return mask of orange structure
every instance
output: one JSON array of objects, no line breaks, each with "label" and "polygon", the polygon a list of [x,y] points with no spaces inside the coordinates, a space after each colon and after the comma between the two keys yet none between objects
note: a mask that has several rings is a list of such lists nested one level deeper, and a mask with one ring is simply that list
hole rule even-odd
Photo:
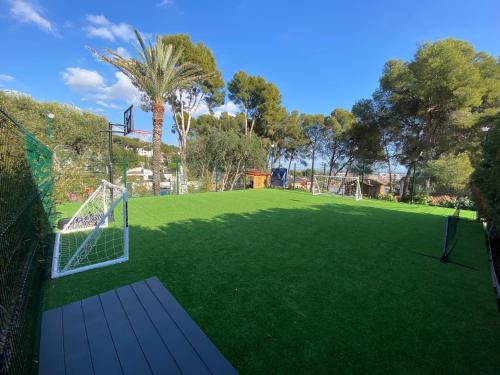
[{"label": "orange structure", "polygon": [[270,173],[265,171],[252,170],[248,170],[246,175],[247,177],[247,181],[250,181],[251,183],[252,188],[257,189],[264,188],[268,185],[270,177]]}]

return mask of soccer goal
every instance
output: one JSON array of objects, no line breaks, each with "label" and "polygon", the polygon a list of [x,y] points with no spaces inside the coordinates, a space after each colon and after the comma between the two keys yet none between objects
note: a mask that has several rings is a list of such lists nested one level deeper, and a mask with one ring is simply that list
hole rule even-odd
[{"label": "soccer goal", "polygon": [[342,196],[353,197],[357,200],[361,200],[362,196],[361,189],[358,177],[336,176],[316,175],[318,176],[314,176],[313,187],[313,195],[326,194],[337,195]]},{"label": "soccer goal", "polygon": [[56,233],[52,266],[52,278],[55,278],[123,262],[128,260],[128,214],[127,191],[124,187],[112,184],[103,180],[99,186],[83,204],[69,221],[64,225],[63,229]]}]

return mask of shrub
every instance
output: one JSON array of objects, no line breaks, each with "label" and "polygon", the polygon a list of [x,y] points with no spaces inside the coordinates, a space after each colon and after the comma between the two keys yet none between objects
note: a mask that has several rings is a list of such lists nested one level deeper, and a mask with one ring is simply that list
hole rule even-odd
[{"label": "shrub", "polygon": [[456,198],[449,195],[438,195],[434,196],[430,196],[428,202],[429,205],[436,206],[452,208],[455,207],[456,202]]},{"label": "shrub", "polygon": [[413,200],[413,203],[418,204],[428,205],[430,200],[430,196],[428,194],[422,193],[416,195]]},{"label": "shrub", "polygon": [[377,196],[377,200],[378,199],[386,201],[398,202],[398,197],[393,193],[389,193],[387,194],[380,194]]},{"label": "shrub", "polygon": [[471,210],[477,210],[476,205],[474,201],[468,197],[463,197],[461,200],[461,207],[462,209]]},{"label": "shrub", "polygon": [[500,175],[500,119],[497,119],[495,125],[489,130],[483,146],[483,151],[482,158],[472,177],[473,183],[477,189],[473,189],[474,193],[474,199],[478,206],[482,208],[480,214],[491,222],[497,230],[497,233],[500,233],[500,191],[499,187]]}]

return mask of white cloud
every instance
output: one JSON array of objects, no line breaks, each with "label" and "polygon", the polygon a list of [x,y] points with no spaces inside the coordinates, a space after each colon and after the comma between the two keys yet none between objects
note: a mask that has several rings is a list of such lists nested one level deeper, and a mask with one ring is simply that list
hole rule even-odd
[{"label": "white cloud", "polygon": [[84,31],[86,32],[88,37],[95,37],[111,41],[115,41],[116,39],[120,39],[127,42],[135,39],[134,28],[130,25],[126,23],[120,23],[116,24],[111,22],[103,15],[88,15],[86,18],[88,22],[88,25],[84,27]]},{"label": "white cloud", "polygon": [[218,117],[224,112],[226,112],[231,116],[236,116],[240,109],[238,105],[231,101],[228,101],[228,102],[214,109],[214,115]]},{"label": "white cloud", "polygon": [[133,104],[137,105],[140,104],[141,98],[141,92],[134,86],[130,80],[125,74],[121,72],[115,73],[116,82],[113,84],[104,88],[103,92],[103,96],[104,100],[117,100],[126,102],[128,104]]},{"label": "white cloud", "polygon": [[102,76],[97,72],[75,67],[68,67],[65,71],[61,73],[64,83],[75,91],[81,93],[95,90],[100,88],[104,86],[104,80]]},{"label": "white cloud", "polygon": [[110,27],[114,35],[123,40],[126,41],[134,40],[135,38],[134,30],[132,26],[128,24],[124,23],[119,23],[121,24],[114,24]]},{"label": "white cloud", "polygon": [[54,33],[56,30],[55,25],[41,15],[39,10],[35,9],[35,6],[31,3],[25,0],[12,0],[10,3],[10,12],[13,17],[20,22],[25,23],[32,23],[38,26],[42,30],[46,32]]},{"label": "white cloud", "polygon": [[115,39],[115,38],[111,31],[107,28],[105,27],[101,27],[89,26],[83,29],[87,32],[87,36],[100,38],[112,41],[116,40]]},{"label": "white cloud", "polygon": [[[117,109],[121,108],[121,107],[113,103],[109,103],[102,100],[97,100],[95,103],[105,108],[113,109]],[[101,110],[103,110],[102,108]]]},{"label": "white cloud", "polygon": [[121,72],[115,72],[115,82],[111,84],[107,84],[102,76],[98,72],[75,67],[70,67],[61,73],[64,83],[73,91],[81,95],[81,99],[85,101],[93,101],[102,107],[113,109],[121,108],[122,106],[115,103],[112,101],[124,102],[128,105],[132,104],[139,105],[141,101],[141,92],[135,87],[127,76]]},{"label": "white cloud", "polygon": [[[236,104],[230,101],[220,106],[214,107],[213,112],[214,116],[219,117],[223,112],[227,112],[231,116],[236,116],[240,109]],[[206,103],[205,102],[201,102],[193,113],[193,117],[198,117],[202,115],[209,114],[210,112]]]},{"label": "white cloud", "polygon": [[0,85],[2,85],[2,83],[6,82],[10,82],[14,80],[14,77],[11,76],[6,74],[0,74]]},{"label": "white cloud", "polygon": [[87,21],[93,24],[100,26],[106,26],[111,24],[109,20],[103,15],[88,15],[87,17]]},{"label": "white cloud", "polygon": [[0,74],[0,87],[3,87],[4,83],[10,82],[14,80],[14,77],[11,76],[6,74]]},{"label": "white cloud", "polygon": [[1,91],[6,95],[10,95],[18,97],[30,97],[31,99],[31,95],[28,93],[18,91],[14,90],[9,90],[5,89]]},{"label": "white cloud", "polygon": [[158,5],[158,6],[166,8],[170,7],[174,5],[174,1],[172,0],[162,0]]},{"label": "white cloud", "polygon": [[126,48],[122,47],[118,47],[116,50],[116,52],[126,59],[130,59],[131,57],[130,53],[129,52]]}]

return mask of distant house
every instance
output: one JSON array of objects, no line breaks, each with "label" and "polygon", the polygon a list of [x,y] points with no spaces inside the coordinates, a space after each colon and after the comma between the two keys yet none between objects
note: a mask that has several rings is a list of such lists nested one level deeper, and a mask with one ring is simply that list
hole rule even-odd
[{"label": "distant house", "polygon": [[141,167],[135,167],[137,168],[132,168],[128,170],[127,171],[127,177],[130,177],[135,178],[140,181],[152,181],[153,179],[153,174],[152,170]]},{"label": "distant house", "polygon": [[[382,172],[378,174],[367,175],[363,178],[362,189],[363,195],[375,198],[376,197],[382,195],[388,194],[390,190],[390,180],[389,173]],[[392,176],[393,193],[397,194],[400,189],[400,183],[402,180],[401,174],[397,173],[393,173]]]},{"label": "distant house", "polygon": [[138,148],[137,150],[137,154],[140,156],[144,156],[150,158],[153,156],[153,151],[151,150],[146,149],[142,148]]},{"label": "distant house", "polygon": [[294,189],[301,189],[306,190],[310,189],[310,179],[307,177],[301,177],[297,176],[294,181],[293,175],[291,178],[290,176],[288,182],[290,187]]}]

